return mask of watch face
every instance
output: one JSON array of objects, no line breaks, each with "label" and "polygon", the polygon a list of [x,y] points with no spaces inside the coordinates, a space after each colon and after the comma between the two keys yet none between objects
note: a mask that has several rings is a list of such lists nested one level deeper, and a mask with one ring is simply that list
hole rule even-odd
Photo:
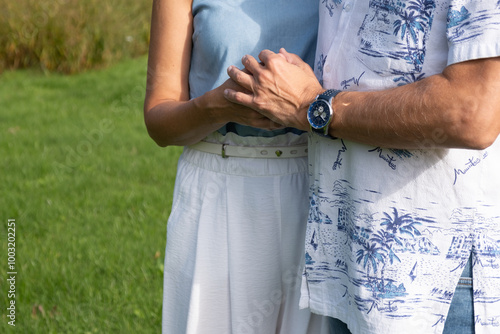
[{"label": "watch face", "polygon": [[308,111],[308,120],[311,126],[316,129],[320,129],[324,127],[329,123],[331,115],[330,105],[326,101],[322,100],[317,100],[312,103]]}]

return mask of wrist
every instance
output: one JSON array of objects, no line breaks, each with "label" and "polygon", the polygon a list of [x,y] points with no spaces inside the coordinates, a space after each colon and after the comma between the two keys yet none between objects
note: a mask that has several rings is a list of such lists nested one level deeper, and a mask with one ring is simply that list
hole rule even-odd
[{"label": "wrist", "polygon": [[[225,108],[221,107],[221,102],[217,99],[217,93],[213,90],[191,100],[197,110],[197,114],[205,118],[207,124],[211,124],[215,126],[219,125],[221,127],[230,121],[228,118],[228,114],[224,112]],[[222,103],[228,103],[225,99]]]},{"label": "wrist", "polygon": [[298,114],[298,124],[300,125],[295,127],[299,129],[306,131],[310,131],[311,127],[308,120],[307,114],[311,104],[315,101],[318,96],[322,94],[325,90],[319,83],[316,87],[316,85],[307,92],[307,97],[303,99],[303,103],[300,108]]},{"label": "wrist", "polygon": [[318,85],[312,88],[308,94],[308,98],[305,99],[304,109],[305,109],[306,113],[310,106],[318,97],[319,96],[327,90],[324,88],[318,83]]}]

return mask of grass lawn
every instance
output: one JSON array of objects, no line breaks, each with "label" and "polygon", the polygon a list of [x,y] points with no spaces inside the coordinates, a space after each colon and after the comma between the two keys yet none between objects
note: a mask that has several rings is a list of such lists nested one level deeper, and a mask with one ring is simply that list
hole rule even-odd
[{"label": "grass lawn", "polygon": [[[72,76],[48,75],[34,71],[3,72],[0,76],[0,248],[0,300],[1,314],[0,333],[159,333],[161,325],[162,278],[166,225],[171,203],[177,160],[181,151],[179,147],[159,148],[148,136],[143,122],[142,109],[146,75],[146,57],[126,61],[107,69]],[[7,260],[7,225],[9,219],[15,219],[16,228],[15,285],[15,327],[8,325],[6,306],[14,299],[8,297],[9,286],[4,274],[9,271]]]}]

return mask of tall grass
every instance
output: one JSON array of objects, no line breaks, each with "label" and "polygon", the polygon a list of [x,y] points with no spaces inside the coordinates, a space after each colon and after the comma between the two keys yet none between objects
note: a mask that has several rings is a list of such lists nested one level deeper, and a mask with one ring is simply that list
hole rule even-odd
[{"label": "tall grass", "polygon": [[72,73],[109,64],[110,62],[127,57],[146,54],[149,42],[149,25],[152,0],[0,0],[0,70],[33,67],[38,67],[43,70]]}]

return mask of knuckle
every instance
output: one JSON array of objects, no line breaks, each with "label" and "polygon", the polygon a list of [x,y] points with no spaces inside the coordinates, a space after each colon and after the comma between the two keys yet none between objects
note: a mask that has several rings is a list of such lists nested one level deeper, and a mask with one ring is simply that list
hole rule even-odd
[{"label": "knuckle", "polygon": [[283,60],[284,59],[280,56],[276,54],[272,54],[274,55],[270,55],[267,60],[267,65],[270,67],[274,67],[279,65]]},{"label": "knuckle", "polygon": [[237,101],[237,97],[235,92],[233,91],[229,92],[228,92],[227,96],[229,100],[233,101]]},{"label": "knuckle", "polygon": [[238,70],[237,72],[235,69],[234,76],[235,81],[237,81],[237,82],[242,80],[243,79],[243,75],[241,71]]},{"label": "knuckle", "polygon": [[242,71],[238,70],[236,71],[235,71],[233,76],[232,77],[233,80],[237,83],[241,83],[243,82],[245,78],[245,74]]},{"label": "knuckle", "polygon": [[234,100],[236,102],[241,103],[242,101],[242,96],[241,96],[242,94],[238,92],[232,92],[232,100]]},{"label": "knuckle", "polygon": [[259,97],[255,96],[254,96],[252,100],[252,104],[256,107],[259,108],[261,107],[263,103],[261,99]]},{"label": "knuckle", "polygon": [[237,98],[236,93],[235,91],[229,91],[225,93],[225,97],[231,102],[237,102]]},{"label": "knuckle", "polygon": [[273,80],[273,74],[267,71],[263,71],[259,76],[259,80],[262,82],[269,82]]}]

